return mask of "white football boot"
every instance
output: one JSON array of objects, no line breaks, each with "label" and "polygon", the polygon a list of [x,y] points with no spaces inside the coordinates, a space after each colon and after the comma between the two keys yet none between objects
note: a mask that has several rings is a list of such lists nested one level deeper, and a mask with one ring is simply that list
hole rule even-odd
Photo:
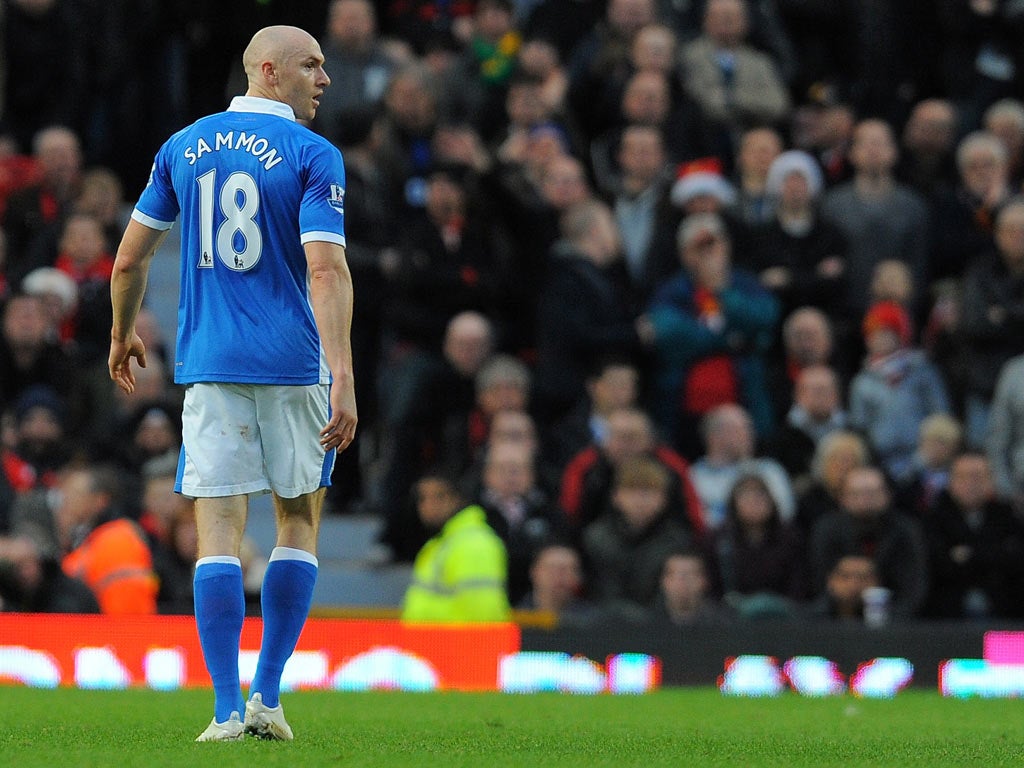
[{"label": "white football boot", "polygon": [[204,731],[196,738],[196,742],[221,741],[236,741],[241,739],[244,734],[244,725],[237,711],[233,711],[228,720],[218,723],[215,717]]},{"label": "white football boot", "polygon": [[292,731],[284,717],[281,704],[271,709],[263,704],[261,692],[252,693],[250,700],[246,703],[244,723],[244,732],[262,739],[288,741],[294,740]]}]

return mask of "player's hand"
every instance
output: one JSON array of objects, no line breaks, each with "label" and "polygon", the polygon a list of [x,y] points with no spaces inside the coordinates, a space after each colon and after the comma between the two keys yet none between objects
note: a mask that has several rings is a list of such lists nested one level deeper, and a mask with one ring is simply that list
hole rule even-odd
[{"label": "player's hand", "polygon": [[136,380],[130,365],[130,361],[132,357],[136,358],[140,367],[146,368],[146,351],[145,346],[138,334],[133,334],[129,342],[112,339],[108,361],[108,368],[111,379],[124,391],[128,394],[134,393]]},{"label": "player's hand", "polygon": [[320,442],[325,451],[336,449],[339,453],[349,447],[354,439],[358,418],[355,398],[354,381],[350,376],[346,378],[335,378],[331,385],[330,393],[331,419],[320,433]]}]

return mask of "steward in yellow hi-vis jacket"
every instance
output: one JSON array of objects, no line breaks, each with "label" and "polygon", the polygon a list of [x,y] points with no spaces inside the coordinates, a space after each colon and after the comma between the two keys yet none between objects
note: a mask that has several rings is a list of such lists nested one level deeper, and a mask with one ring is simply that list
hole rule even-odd
[{"label": "steward in yellow hi-vis jacket", "polygon": [[439,532],[424,545],[415,559],[412,582],[405,596],[402,619],[411,622],[463,623],[502,622],[510,620],[510,608],[506,594],[507,556],[503,542],[486,523],[484,509],[475,505],[464,508],[447,520]]}]

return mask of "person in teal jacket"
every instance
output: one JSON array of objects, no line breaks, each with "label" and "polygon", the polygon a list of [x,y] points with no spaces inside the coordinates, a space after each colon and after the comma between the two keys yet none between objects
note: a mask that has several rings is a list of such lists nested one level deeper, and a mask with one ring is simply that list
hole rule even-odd
[{"label": "person in teal jacket", "polygon": [[401,617],[403,621],[423,623],[481,623],[510,621],[511,612],[506,592],[507,570],[507,554],[503,542],[487,524],[484,510],[475,504],[465,507],[455,485],[448,479],[436,476],[424,476],[415,486],[417,512],[427,527],[438,531],[420,550],[414,562],[412,581],[406,593]]},{"label": "person in teal jacket", "polygon": [[682,269],[657,289],[645,314],[653,329],[655,356],[655,417],[666,436],[681,442],[703,414],[728,401],[743,405],[751,415],[759,438],[768,437],[774,428],[772,406],[766,378],[765,357],[775,337],[780,311],[779,301],[749,272],[733,267],[730,241],[723,220],[715,213],[696,213],[684,219],[678,230],[677,243]]}]

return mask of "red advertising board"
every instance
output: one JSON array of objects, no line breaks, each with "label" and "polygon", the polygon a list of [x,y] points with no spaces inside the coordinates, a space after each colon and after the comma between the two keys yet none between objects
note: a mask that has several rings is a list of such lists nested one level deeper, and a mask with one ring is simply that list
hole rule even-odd
[{"label": "red advertising board", "polygon": [[[0,680],[32,685],[112,688],[143,686],[166,689],[209,685],[193,618],[185,616],[108,617],[104,616],[0,614]],[[433,626],[409,625],[394,621],[358,621],[331,619],[309,619],[284,675],[287,688],[404,688],[478,690],[497,690],[500,659],[520,650],[520,632],[516,625]],[[252,678],[263,625],[259,619],[246,619],[242,634],[240,668],[244,682]]]}]

